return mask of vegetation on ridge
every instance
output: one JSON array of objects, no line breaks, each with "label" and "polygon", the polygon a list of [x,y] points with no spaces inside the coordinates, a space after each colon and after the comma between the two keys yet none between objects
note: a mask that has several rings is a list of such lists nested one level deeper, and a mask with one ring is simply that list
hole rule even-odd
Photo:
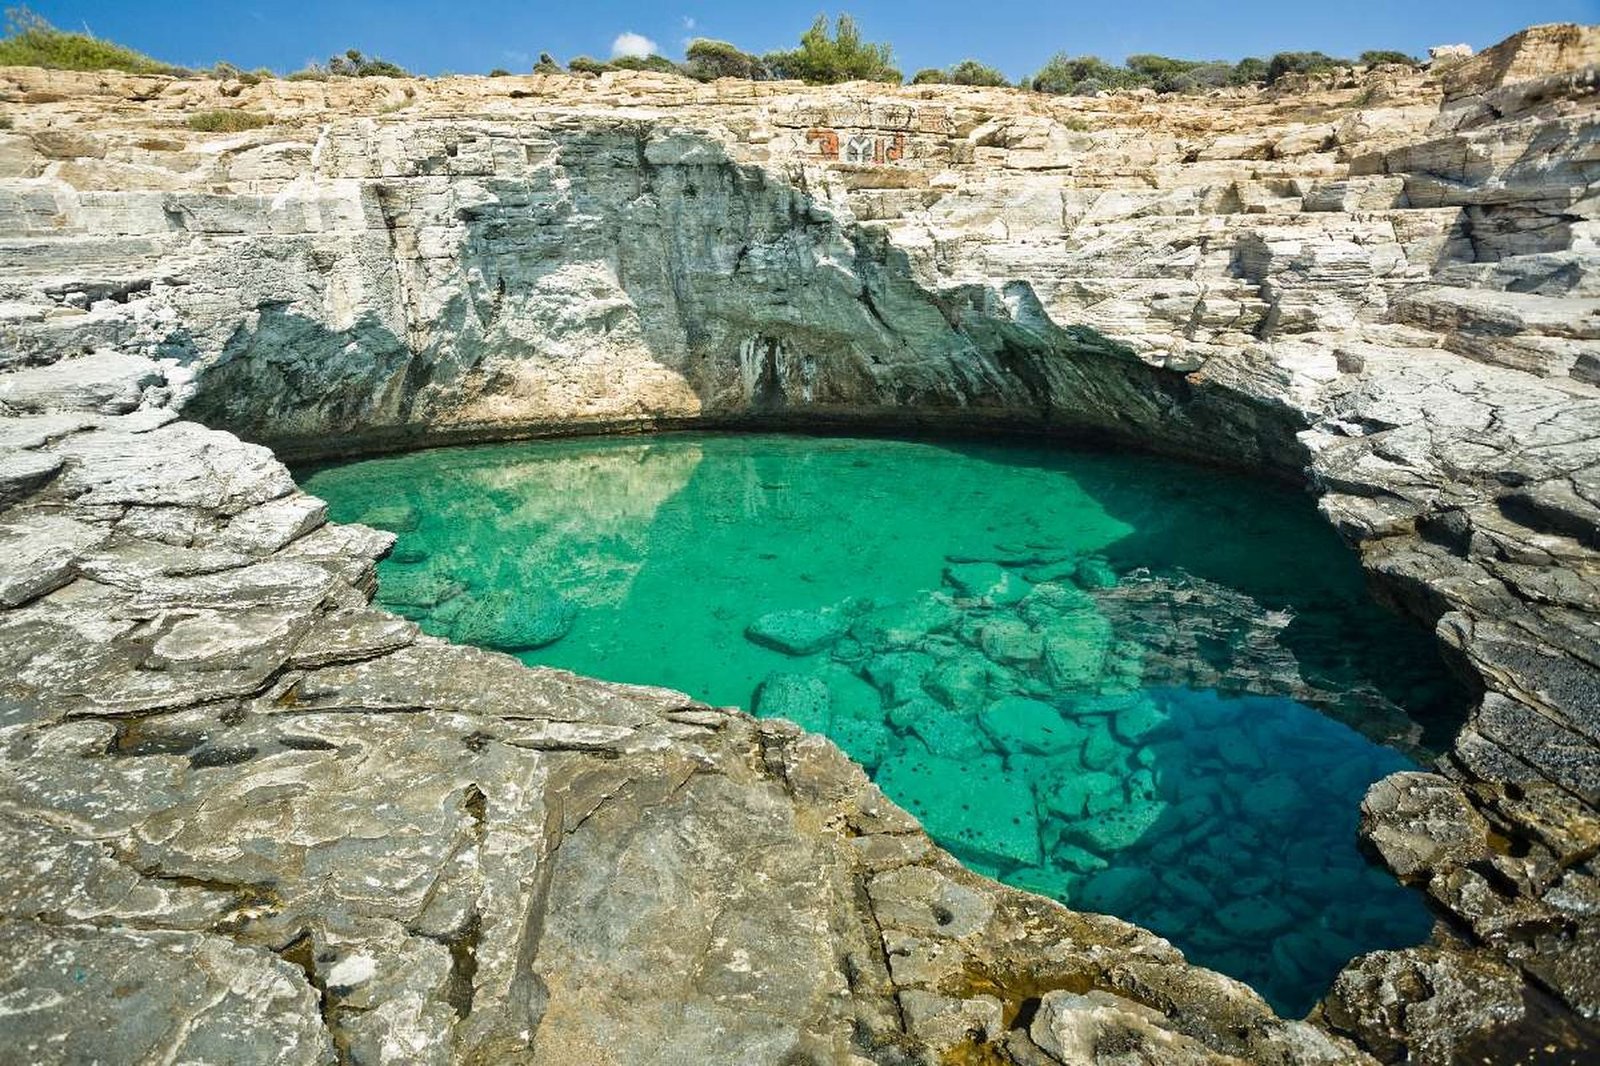
[{"label": "vegetation on ridge", "polygon": [[189,128],[201,132],[240,132],[264,127],[273,123],[272,117],[253,112],[240,110],[219,109],[200,112],[188,116],[186,123]]},{"label": "vegetation on ridge", "polygon": [[763,63],[779,78],[800,80],[814,84],[830,84],[853,80],[863,80],[899,84],[903,74],[893,66],[892,48],[888,44],[867,42],[863,39],[853,17],[842,13],[834,22],[830,37],[827,15],[820,15],[801,38],[800,45],[796,50],[772,52],[763,57]]},{"label": "vegetation on ridge", "polygon": [[966,59],[948,68],[926,68],[918,71],[912,79],[912,84],[945,84],[996,87],[1010,86],[1010,82],[999,70],[973,59]]},{"label": "vegetation on ridge", "polygon": [[[618,70],[650,71],[709,82],[723,77],[748,80],[795,79],[818,85],[860,80],[898,84],[903,80],[889,44],[866,41],[852,16],[843,13],[832,21],[820,14],[795,47],[758,56],[725,41],[698,38],[688,42],[683,63],[661,55],[619,57],[604,61],[581,55],[567,62],[567,73],[591,77]],[[1234,86],[1270,85],[1292,75],[1307,75],[1351,66],[1420,65],[1412,56],[1394,50],[1368,50],[1353,62],[1316,51],[1281,52],[1267,58],[1247,57],[1238,61],[1184,59],[1151,54],[1130,55],[1120,66],[1091,55],[1056,54],[1017,86],[1050,95],[1091,95],[1103,91],[1149,89],[1161,94],[1202,92]],[[131,73],[184,75],[194,73],[89,34],[61,31],[24,7],[7,10],[7,33],[0,41],[0,65],[23,65],[72,70],[119,70]],[[353,49],[285,76],[289,80],[326,80],[337,77],[412,76],[398,64]],[[971,57],[944,68],[917,70],[912,83],[1002,87],[1011,84],[1002,72]],[[220,61],[204,75],[252,84],[279,76],[269,69],[246,70]],[[551,55],[541,52],[533,73],[562,73],[563,68]],[[512,72],[496,67],[489,76],[506,77]]]},{"label": "vegetation on ridge", "polygon": [[167,64],[129,48],[82,33],[62,31],[24,6],[6,9],[6,35],[0,39],[0,66],[31,66],[52,69],[87,71],[114,70],[135,74],[187,74],[183,68]]}]

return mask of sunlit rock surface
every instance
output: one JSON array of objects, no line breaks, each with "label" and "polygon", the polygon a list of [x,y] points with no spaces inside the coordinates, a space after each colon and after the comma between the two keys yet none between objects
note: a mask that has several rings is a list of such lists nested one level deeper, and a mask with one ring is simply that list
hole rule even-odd
[{"label": "sunlit rock surface", "polygon": [[[1434,74],[1381,70],[1210,98],[1056,100],[996,90],[686,83],[647,75],[244,84],[5,69],[0,78],[0,395],[0,642],[7,852],[29,857],[2,877],[8,1041],[28,1061],[187,1056],[269,1061],[928,1060],[985,1046],[1019,1061],[1118,1054],[1328,1062],[1374,1056],[1432,1062],[1546,1045],[1579,1057],[1600,1014],[1600,933],[1592,855],[1600,844],[1600,670],[1596,581],[1600,490],[1595,228],[1596,48],[1593,29],[1544,26]],[[1451,919],[1432,945],[1358,961],[1307,1025],[1275,1021],[1258,998],[1120,922],[1072,913],[960,871],[827,744],[652,692],[598,685],[429,641],[366,606],[387,536],[326,524],[270,454],[224,429],[298,455],[549,430],[748,417],[998,424],[1115,434],[1145,446],[1309,475],[1331,520],[1359,549],[1381,595],[1427,622],[1486,696],[1436,772],[1391,780],[1364,810],[1372,845]],[[182,114],[219,105],[270,113],[279,124],[238,136],[188,133]],[[98,974],[121,967],[149,1025],[110,1039]]]}]

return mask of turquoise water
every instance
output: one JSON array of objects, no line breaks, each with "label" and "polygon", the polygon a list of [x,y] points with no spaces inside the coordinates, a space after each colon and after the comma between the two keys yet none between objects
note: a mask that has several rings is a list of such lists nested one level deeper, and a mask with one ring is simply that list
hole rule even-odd
[{"label": "turquoise water", "polygon": [[944,845],[977,870],[1079,907],[1117,914],[1164,934],[1196,961],[1249,981],[1283,1012],[1303,1014],[1354,953],[1423,940],[1431,923],[1417,896],[1365,862],[1356,845],[1357,806],[1369,783],[1429,752],[1452,732],[1461,703],[1426,636],[1375,606],[1356,564],[1301,493],[1167,461],[1033,446],[778,436],[677,435],[441,449],[321,468],[301,478],[339,521],[360,521],[399,533],[396,550],[380,566],[379,601],[438,634],[607,679],[663,685],[827,732]]}]

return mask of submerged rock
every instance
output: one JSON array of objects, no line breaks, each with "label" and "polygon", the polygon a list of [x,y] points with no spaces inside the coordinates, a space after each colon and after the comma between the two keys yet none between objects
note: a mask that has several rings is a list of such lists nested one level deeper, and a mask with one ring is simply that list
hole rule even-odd
[{"label": "submerged rock", "polygon": [[999,618],[985,623],[977,631],[978,642],[985,655],[995,662],[1003,664],[1030,663],[1039,660],[1043,653],[1043,637],[1026,622],[1016,618]]},{"label": "submerged rock", "polygon": [[449,622],[452,635],[465,643],[508,651],[526,651],[546,646],[559,640],[570,631],[577,617],[577,607],[559,596],[530,594],[515,590],[474,593]]},{"label": "submerged rock", "polygon": [[1131,799],[1097,812],[1091,810],[1078,820],[1065,827],[1066,835],[1090,850],[1103,855],[1112,855],[1131,848],[1146,838],[1169,809],[1163,800]]},{"label": "submerged rock", "polygon": [[765,717],[776,717],[788,719],[808,731],[826,733],[831,725],[831,698],[826,681],[813,675],[779,672],[768,676],[757,689],[753,698],[753,706],[756,712]]},{"label": "submerged rock", "polygon": [[1038,865],[1041,855],[1038,826],[1030,788],[1006,769],[999,757],[985,754],[954,758],[914,754],[888,756],[879,767],[876,780],[885,793],[912,812],[960,854],[983,863]]},{"label": "submerged rock", "polygon": [[850,634],[868,648],[885,649],[903,649],[919,645],[931,635],[948,630],[957,620],[958,612],[944,595],[929,592],[903,601],[877,607],[862,616],[851,627]]},{"label": "submerged rock", "polygon": [[789,610],[774,612],[761,616],[745,630],[745,636],[753,642],[790,655],[799,656],[811,655],[829,648],[849,630],[850,612],[835,606],[817,611]]},{"label": "submerged rock", "polygon": [[889,719],[897,729],[919,739],[929,753],[942,758],[963,758],[993,753],[994,748],[990,739],[963,713],[952,710],[925,698],[918,698],[896,706],[889,711]]},{"label": "submerged rock", "polygon": [[952,564],[945,569],[945,579],[954,589],[957,596],[993,606],[1002,606],[1016,603],[1026,596],[1031,587],[1021,576],[997,563],[987,562]]},{"label": "submerged rock", "polygon": [[1080,727],[1064,719],[1058,709],[1041,701],[1020,697],[1007,697],[989,704],[979,715],[979,722],[1001,751],[1051,755],[1078,749],[1083,742],[1084,734]]},{"label": "submerged rock", "polygon": [[1133,867],[1117,867],[1106,869],[1087,878],[1074,902],[1083,908],[1113,913],[1119,909],[1130,909],[1139,907],[1157,889],[1157,880],[1149,870]]},{"label": "submerged rock", "polygon": [[1083,611],[1060,617],[1047,624],[1043,630],[1043,656],[1048,679],[1057,689],[1070,690],[1090,685],[1101,675],[1112,636],[1111,626],[1104,617],[1092,611]]}]

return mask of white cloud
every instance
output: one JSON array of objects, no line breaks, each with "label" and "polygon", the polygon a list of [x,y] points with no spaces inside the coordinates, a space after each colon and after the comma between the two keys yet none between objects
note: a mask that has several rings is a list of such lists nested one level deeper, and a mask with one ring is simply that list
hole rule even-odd
[{"label": "white cloud", "polygon": [[657,52],[657,46],[654,41],[643,35],[629,31],[618,35],[612,43],[612,58],[628,56],[644,58]]},{"label": "white cloud", "polygon": [[695,28],[696,24],[695,18],[688,16],[682,16],[682,22],[684,29],[691,30]]}]

